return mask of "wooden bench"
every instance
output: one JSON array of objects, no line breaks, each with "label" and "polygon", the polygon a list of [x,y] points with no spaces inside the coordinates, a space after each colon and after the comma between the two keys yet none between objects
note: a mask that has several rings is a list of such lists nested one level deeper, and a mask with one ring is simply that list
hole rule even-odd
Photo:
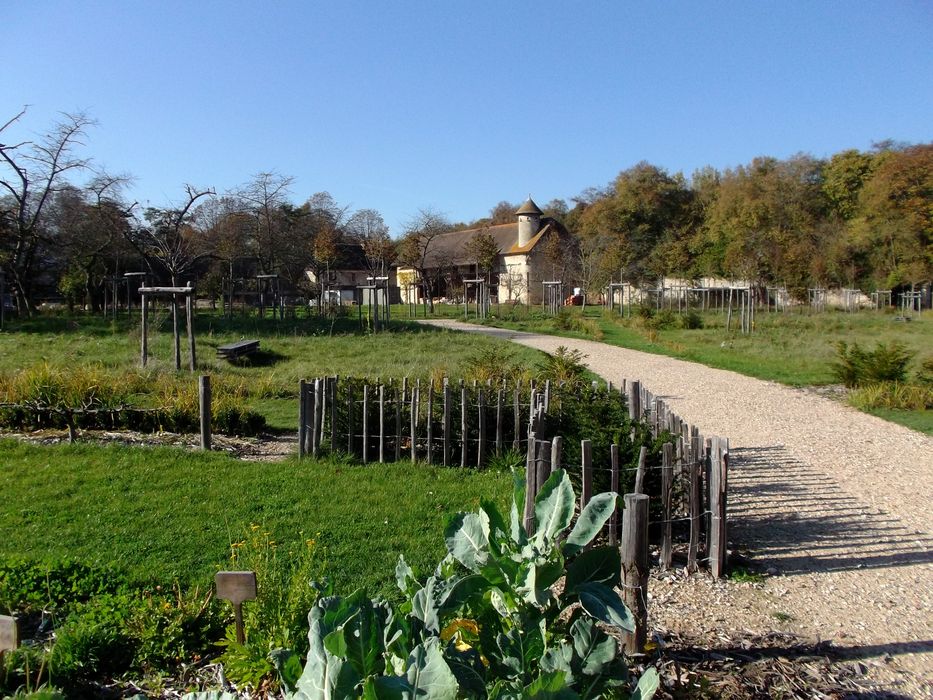
[{"label": "wooden bench", "polygon": [[245,340],[220,346],[217,349],[218,356],[224,359],[231,360],[257,352],[259,350],[260,340]]}]

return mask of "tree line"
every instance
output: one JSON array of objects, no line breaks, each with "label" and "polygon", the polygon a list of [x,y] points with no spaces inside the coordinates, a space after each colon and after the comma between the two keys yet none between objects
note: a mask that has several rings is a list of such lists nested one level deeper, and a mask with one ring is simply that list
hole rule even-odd
[{"label": "tree line", "polygon": [[[800,297],[814,286],[843,286],[868,290],[912,287],[933,281],[933,145],[884,142],[867,151],[845,150],[823,160],[802,153],[783,160],[765,156],[723,171],[706,166],[687,178],[644,161],[629,167],[606,186],[590,188],[568,201],[555,199],[543,206],[544,215],[560,220],[576,240],[576,249],[545,252],[567,275],[592,293],[612,281],[648,282],[670,276],[691,279],[715,276],[786,288]],[[219,295],[223,280],[275,273],[295,293],[313,295],[317,290],[305,271],[314,271],[319,281],[354,247],[366,268],[375,276],[397,261],[430,276],[427,253],[440,233],[514,222],[517,205],[503,200],[486,217],[458,225],[428,208],[415,215],[398,241],[393,241],[379,211],[366,208],[352,211],[323,191],[297,205],[291,200],[292,178],[267,171],[226,192],[188,184],[181,202],[146,208],[124,198],[132,178],[100,171],[80,153],[94,121],[84,114],[66,114],[43,135],[33,140],[5,144],[6,136],[26,115],[25,108],[0,127],[0,258],[5,284],[25,313],[31,313],[39,298],[59,295],[72,302],[100,307],[107,279],[127,271],[148,270],[155,278],[178,285],[194,279],[205,294]],[[498,251],[481,232],[470,245],[480,270],[492,273]]]},{"label": "tree line", "polygon": [[129,271],[148,271],[154,280],[177,285],[196,280],[200,291],[213,297],[220,294],[224,281],[277,273],[286,287],[298,294],[311,295],[317,289],[305,271],[314,271],[322,284],[326,271],[339,263],[351,244],[362,253],[362,264],[376,274],[394,260],[394,246],[381,215],[373,209],[350,210],[326,192],[315,193],[299,206],[291,201],[292,178],[272,172],[261,172],[240,186],[219,194],[214,188],[185,185],[182,201],[157,207],[127,201],[125,195],[132,177],[95,170],[93,162],[79,153],[94,121],[83,114],[66,114],[36,140],[6,143],[5,134],[27,114],[25,109],[0,127],[0,250],[0,266],[6,287],[24,314],[32,314],[38,300],[52,295],[99,310],[108,281]]},{"label": "tree line", "polygon": [[[576,275],[586,288],[601,289],[611,280],[647,283],[666,277],[694,279],[710,276],[784,287],[805,299],[807,287],[844,287],[870,290],[912,287],[933,281],[933,144],[908,145],[883,142],[868,151],[845,150],[822,160],[803,153],[784,159],[760,157],[747,164],[720,171],[706,166],[688,178],[643,161],[625,170],[605,187],[588,189],[567,203],[556,199],[543,207],[545,214],[559,218],[578,240]],[[468,228],[505,222],[518,205],[501,201],[485,218],[463,225]]]}]

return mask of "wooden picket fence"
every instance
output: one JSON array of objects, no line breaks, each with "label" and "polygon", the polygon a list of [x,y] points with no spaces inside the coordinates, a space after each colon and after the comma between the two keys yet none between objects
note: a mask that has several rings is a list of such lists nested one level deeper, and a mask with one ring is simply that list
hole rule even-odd
[{"label": "wooden picket fence", "polygon": [[[347,452],[367,463],[410,460],[448,466],[481,467],[494,457],[510,450],[525,455],[526,477],[525,528],[533,528],[533,502],[538,491],[554,469],[563,468],[579,483],[581,511],[593,496],[594,470],[608,472],[610,489],[619,493],[622,471],[635,471],[634,494],[646,494],[646,480],[653,484],[651,496],[660,499],[652,525],[661,544],[660,566],[672,567],[675,529],[688,531],[686,566],[692,573],[704,562],[716,578],[724,574],[727,549],[726,515],[729,453],[728,439],[703,435],[673,412],[667,404],[636,381],[625,381],[619,390],[595,382],[586,391],[603,392],[626,403],[630,419],[647,427],[653,437],[667,435],[660,464],[647,464],[647,449],[642,446],[637,467],[620,467],[620,445],[610,445],[610,464],[592,464],[593,441],[581,440],[579,465],[564,463],[564,436],[548,434],[547,416],[567,388],[549,383],[507,384],[453,382],[363,381],[332,376],[299,382],[299,457],[329,452]],[[606,535],[613,544],[620,542],[618,513],[607,523]]]}]

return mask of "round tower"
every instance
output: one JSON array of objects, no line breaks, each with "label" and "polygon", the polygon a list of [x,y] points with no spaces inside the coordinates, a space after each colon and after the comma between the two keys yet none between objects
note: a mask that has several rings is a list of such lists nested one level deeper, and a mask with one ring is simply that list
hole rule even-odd
[{"label": "round tower", "polygon": [[536,235],[540,227],[542,212],[529,196],[528,200],[515,212],[518,217],[518,246],[523,247]]}]

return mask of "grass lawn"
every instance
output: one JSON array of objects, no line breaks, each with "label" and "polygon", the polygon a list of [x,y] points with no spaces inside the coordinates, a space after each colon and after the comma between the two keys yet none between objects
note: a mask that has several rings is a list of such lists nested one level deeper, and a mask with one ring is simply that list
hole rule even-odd
[{"label": "grass lawn", "polygon": [[[869,350],[879,343],[899,342],[916,356],[908,370],[914,371],[925,358],[933,357],[933,312],[927,311],[909,322],[897,321],[894,313],[863,310],[857,313],[833,311],[813,315],[803,311],[757,314],[755,333],[746,336],[737,332],[735,319],[731,330],[726,331],[726,316],[718,311],[701,314],[702,328],[682,329],[675,314],[670,323],[655,327],[640,318],[622,318],[599,307],[567,307],[556,317],[543,314],[540,308],[503,306],[497,311],[493,305],[487,324],[503,327],[599,341],[646,352],[671,356],[794,386],[823,385],[836,382],[832,371],[837,342],[856,343]],[[877,410],[875,414],[914,429],[933,435],[933,411]],[[463,318],[463,306],[437,305],[435,317]],[[397,318],[407,316],[407,307],[400,307],[395,313]]]},{"label": "grass lawn", "polygon": [[[317,319],[280,320],[238,317],[228,320],[204,311],[199,313],[195,326],[198,372],[211,374],[217,383],[233,384],[246,394],[248,405],[264,414],[271,429],[294,430],[297,418],[297,392],[299,379],[327,375],[379,378],[422,378],[463,375],[467,362],[492,346],[502,345],[504,341],[419,326],[405,322],[394,323],[392,333],[362,334],[355,318],[331,320]],[[94,368],[114,383],[155,384],[154,379],[167,376],[194,385],[194,379],[186,369],[174,372],[169,317],[161,312],[149,333],[150,360],[145,371],[139,365],[139,319],[122,317],[115,321],[91,316],[58,317],[46,315],[29,320],[8,322],[0,337],[0,374],[9,376],[22,370],[44,365],[66,370],[78,367]],[[261,353],[245,363],[235,365],[217,357],[216,348],[222,344],[245,338],[258,338],[261,343]],[[544,354],[533,350],[510,347],[517,360],[530,366],[540,361]],[[187,344],[182,342],[183,367],[187,367]],[[138,396],[138,405],[148,405],[145,395]],[[224,389],[216,384],[215,396]]]},{"label": "grass lawn", "polygon": [[359,466],[337,461],[260,463],[239,461],[219,453],[204,454],[169,448],[127,448],[84,445],[45,447],[0,440],[0,494],[0,554],[48,560],[71,558],[87,564],[112,566],[139,582],[172,582],[208,585],[217,569],[225,567],[231,542],[243,539],[251,524],[258,524],[282,547],[298,546],[313,536],[325,549],[327,573],[342,593],[364,585],[372,593],[395,595],[394,569],[399,553],[424,574],[429,573],[444,554],[443,528],[452,514],[477,507],[480,497],[490,498],[504,507],[512,484],[510,473],[440,468],[408,464]]}]

